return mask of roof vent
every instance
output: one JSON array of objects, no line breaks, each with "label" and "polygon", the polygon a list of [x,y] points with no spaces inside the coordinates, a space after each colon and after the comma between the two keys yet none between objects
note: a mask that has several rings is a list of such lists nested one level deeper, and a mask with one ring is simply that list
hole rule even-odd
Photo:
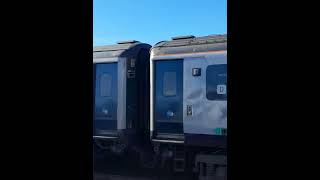
[{"label": "roof vent", "polygon": [[191,39],[196,37],[192,35],[187,35],[189,36],[182,36],[172,37],[172,40],[176,40],[187,39]]},{"label": "roof vent", "polygon": [[135,43],[140,41],[132,40],[128,40],[126,41],[120,41],[116,43],[119,44],[132,44]]}]

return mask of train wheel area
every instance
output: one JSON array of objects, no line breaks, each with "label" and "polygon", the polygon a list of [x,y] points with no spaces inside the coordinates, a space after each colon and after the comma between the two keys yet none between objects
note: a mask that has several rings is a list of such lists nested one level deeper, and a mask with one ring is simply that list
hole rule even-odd
[{"label": "train wheel area", "polygon": [[106,152],[103,156],[101,154],[100,156],[94,155],[94,180],[193,180],[193,178],[185,176],[185,173],[175,173],[171,171],[168,161],[166,165],[166,168],[160,169],[141,166],[141,162],[139,162],[140,158],[139,158],[138,154],[134,154],[116,155],[110,152]]}]

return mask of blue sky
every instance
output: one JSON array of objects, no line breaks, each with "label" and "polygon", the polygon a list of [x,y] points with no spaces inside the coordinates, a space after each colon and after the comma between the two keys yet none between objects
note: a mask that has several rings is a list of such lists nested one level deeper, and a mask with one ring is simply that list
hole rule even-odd
[{"label": "blue sky", "polygon": [[118,41],[127,40],[136,40],[154,45],[156,43],[163,40],[170,40],[173,36],[188,35],[203,36],[211,34],[225,34],[227,31],[227,0],[93,0],[94,4],[93,25],[93,45],[95,46],[113,44]]}]

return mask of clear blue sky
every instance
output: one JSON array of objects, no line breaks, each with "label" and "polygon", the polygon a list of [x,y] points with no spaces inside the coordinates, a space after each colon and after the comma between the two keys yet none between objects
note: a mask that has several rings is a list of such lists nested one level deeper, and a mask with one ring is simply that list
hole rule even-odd
[{"label": "clear blue sky", "polygon": [[93,45],[95,46],[113,44],[118,41],[127,40],[136,40],[154,45],[156,43],[163,40],[170,40],[173,36],[188,35],[203,36],[211,34],[225,34],[227,31],[227,0],[93,0],[94,4],[93,25]]}]

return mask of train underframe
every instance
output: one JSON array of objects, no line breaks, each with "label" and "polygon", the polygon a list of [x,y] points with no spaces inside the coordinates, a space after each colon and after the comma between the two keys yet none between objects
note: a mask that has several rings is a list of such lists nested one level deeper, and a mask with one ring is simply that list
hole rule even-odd
[{"label": "train underframe", "polygon": [[161,174],[173,174],[171,173],[183,174],[189,177],[200,180],[227,180],[227,149],[224,147],[211,147],[191,146],[187,146],[183,143],[156,142],[148,143],[145,142],[141,143],[129,143],[126,141],[114,138],[114,139],[94,139],[95,148],[101,153],[111,153],[127,159],[135,160],[141,168],[152,170]]},{"label": "train underframe", "polygon": [[186,146],[185,144],[181,143],[153,142],[155,160],[156,158],[158,163],[155,167],[162,171],[170,171],[174,173],[183,173],[189,176],[193,176],[195,179],[204,180],[227,180],[227,149],[224,147],[212,147],[190,146]]}]

